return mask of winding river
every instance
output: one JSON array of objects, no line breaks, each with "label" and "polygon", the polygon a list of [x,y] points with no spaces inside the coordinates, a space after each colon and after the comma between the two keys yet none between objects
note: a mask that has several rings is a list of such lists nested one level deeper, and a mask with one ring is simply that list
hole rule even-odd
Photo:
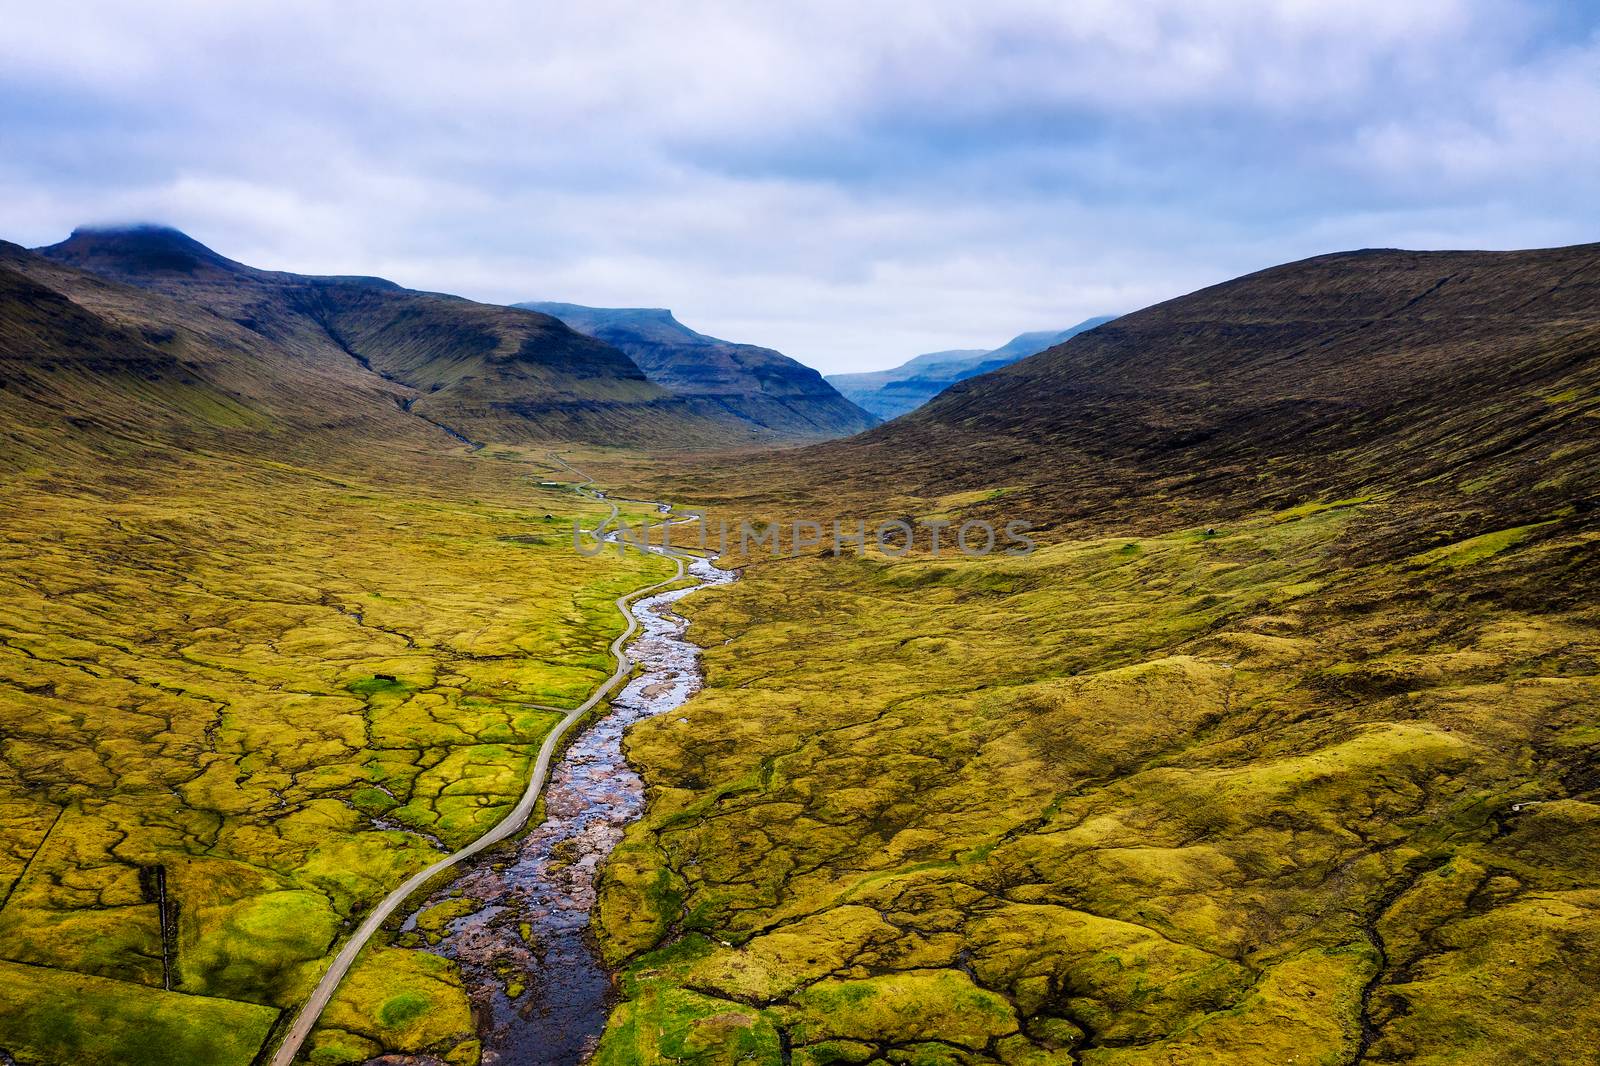
[{"label": "winding river", "polygon": [[[455,960],[461,967],[483,1041],[484,1066],[568,1066],[582,1062],[596,1045],[614,996],[609,975],[596,956],[587,931],[599,867],[644,806],[643,783],[625,760],[622,737],[629,726],[641,719],[673,712],[700,688],[699,649],[685,637],[687,622],[672,609],[677,600],[699,589],[732,581],[736,575],[701,559],[690,559],[686,569],[697,584],[640,598],[631,608],[641,627],[627,647],[637,671],[603,717],[586,727],[555,764],[545,793],[546,819],[521,837],[512,856],[502,851],[475,857],[460,876],[421,905],[406,920],[405,929],[417,930],[419,914],[437,941],[427,949]],[[443,924],[428,921],[423,912],[443,902],[462,909],[478,902],[482,905]]]}]

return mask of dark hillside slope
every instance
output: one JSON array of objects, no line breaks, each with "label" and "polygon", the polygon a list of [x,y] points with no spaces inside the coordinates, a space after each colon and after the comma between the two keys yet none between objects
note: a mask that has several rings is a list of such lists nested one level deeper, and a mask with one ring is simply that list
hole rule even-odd
[{"label": "dark hillside slope", "polygon": [[437,431],[402,411],[393,385],[347,361],[321,364],[269,343],[247,329],[197,307],[53,263],[14,245],[0,243],[0,404],[9,459],[16,462],[48,450],[92,449],[110,439],[199,443],[226,439],[246,450],[274,450],[315,437],[344,441],[378,440],[417,445],[436,443]]},{"label": "dark hillside slope", "polygon": [[776,440],[799,440],[843,436],[869,428],[878,420],[845,398],[816,371],[772,349],[726,341],[698,333],[677,321],[670,310],[643,308],[598,308],[555,302],[527,302],[515,306],[554,315],[574,329],[619,348],[633,358],[650,379],[713,414],[736,417]]},{"label": "dark hillside slope", "polygon": [[311,364],[352,364],[389,382],[397,405],[473,440],[531,441],[566,440],[641,444],[660,438],[681,446],[745,443],[752,436],[746,427],[697,414],[667,391],[651,383],[622,352],[577,333],[550,316],[402,288],[390,282],[368,277],[321,277],[260,270],[232,261],[177,231],[161,227],[79,229],[66,241],[38,251],[46,258],[206,309]]},{"label": "dark hillside slope", "polygon": [[1130,315],[989,375],[958,383],[923,409],[855,440],[823,446],[811,454],[825,468],[851,467],[915,493],[1000,485],[1025,486],[1039,513],[1063,517],[1124,517],[1174,508],[1191,515],[1294,503],[1305,497],[1387,485],[1436,494],[1465,489],[1557,500],[1594,493],[1600,444],[1600,244],[1512,253],[1364,251],[1328,255],[1252,274]]}]

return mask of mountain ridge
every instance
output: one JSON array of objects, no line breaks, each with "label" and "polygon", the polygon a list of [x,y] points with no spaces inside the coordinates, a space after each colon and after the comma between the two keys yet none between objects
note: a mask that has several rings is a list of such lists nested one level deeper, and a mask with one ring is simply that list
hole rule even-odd
[{"label": "mountain ridge", "polygon": [[773,349],[723,340],[691,329],[666,308],[604,308],[550,301],[526,301],[513,306],[552,315],[579,331],[613,345],[627,353],[653,381],[683,397],[724,408],[755,425],[791,437],[842,436],[872,427],[877,419],[841,395],[820,373]]},{"label": "mountain ridge", "polygon": [[[1506,252],[1363,250],[1330,253],[1253,272],[1129,314],[1001,369],[956,383],[918,410],[847,440],[818,443],[772,462],[753,457],[736,477],[696,464],[692,483],[710,499],[750,498],[731,482],[770,481],[773,500],[811,497],[819,508],[869,511],[883,494],[929,499],[981,491],[994,501],[976,509],[989,515],[1029,520],[1042,530],[1096,529],[1119,523],[1140,528],[1223,521],[1231,514],[1262,507],[1293,507],[1320,496],[1405,490],[1491,523],[1495,514],[1583,505],[1600,493],[1600,435],[1593,432],[1600,409],[1600,243]],[[661,487],[649,477],[634,488]]]},{"label": "mountain ridge", "polygon": [[[1594,404],[1600,352],[1600,244],[1507,252],[1420,252],[1373,249],[1333,253],[1261,270],[1143,309],[981,377],[960,381],[920,410],[851,442],[850,459],[903,484],[978,484],[996,476],[1021,480],[1054,511],[1088,514],[1130,493],[1171,506],[1186,500],[1292,503],[1313,485],[1339,484],[1346,492],[1392,478],[1397,460],[1420,486],[1439,476],[1470,481],[1470,468],[1501,468],[1493,444],[1525,450],[1543,433],[1572,446],[1548,461],[1578,479],[1574,457],[1596,451],[1577,430]],[[1550,477],[1518,481],[1507,466],[1496,476],[1521,495]],[[985,463],[949,462],[982,441]],[[1055,457],[1047,479],[1037,465],[1040,448]],[[1240,470],[1265,463],[1260,478],[1240,479]],[[1578,398],[1558,405],[1542,398],[1573,391]],[[894,465],[878,454],[920,457]],[[840,462],[840,446],[821,454]]]},{"label": "mountain ridge", "polygon": [[334,283],[364,284],[395,291],[404,290],[398,283],[374,276],[354,275],[303,275],[257,268],[222,255],[175,227],[157,223],[137,223],[126,225],[88,225],[75,228],[66,240],[31,250],[58,261],[98,273],[112,272],[128,275],[163,273],[192,275],[207,267],[219,273]]},{"label": "mountain ridge", "polygon": [[382,379],[392,404],[465,440],[613,442],[643,444],[654,441],[687,448],[736,446],[755,442],[762,435],[723,412],[695,407],[651,382],[624,352],[572,330],[551,316],[402,287],[384,279],[361,276],[320,276],[261,270],[232,260],[169,226],[77,228],[65,241],[33,251],[39,259],[197,308],[248,331],[267,349],[299,365],[353,365]]}]

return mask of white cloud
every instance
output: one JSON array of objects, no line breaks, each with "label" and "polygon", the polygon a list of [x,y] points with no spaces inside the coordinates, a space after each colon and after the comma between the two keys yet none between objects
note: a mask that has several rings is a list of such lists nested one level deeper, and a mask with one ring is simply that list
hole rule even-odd
[{"label": "white cloud", "polygon": [[323,5],[303,1],[247,8],[199,3],[31,5],[12,13],[0,42],[0,234],[31,244],[57,240],[78,221],[156,219],[189,228],[227,254],[277,269],[371,273],[487,299],[545,298],[672,306],[697,329],[778,347],[828,371],[889,364],[922,350],[998,343],[1013,333],[1134,307],[1279,260],[1357,244],[1519,245],[1592,239],[1599,211],[1600,71],[1592,26],[1559,6],[1449,0],[1054,2],[763,5],[655,4]]}]

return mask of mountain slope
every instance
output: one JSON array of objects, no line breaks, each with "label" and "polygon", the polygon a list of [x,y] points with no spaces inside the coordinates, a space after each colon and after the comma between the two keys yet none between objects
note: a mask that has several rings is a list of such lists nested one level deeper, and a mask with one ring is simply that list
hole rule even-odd
[{"label": "mountain slope", "polygon": [[753,435],[733,419],[700,414],[648,380],[622,352],[571,330],[550,316],[402,288],[381,278],[319,277],[260,270],[232,261],[173,229],[144,226],[119,229],[80,229],[62,243],[37,250],[45,258],[210,311],[305,364],[327,368],[348,363],[379,377],[394,404],[465,439],[515,441],[566,440],[643,443],[658,438],[682,446],[741,443]]},{"label": "mountain slope", "polygon": [[1028,332],[1019,335],[1000,347],[992,350],[953,350],[920,355],[897,367],[882,371],[828,376],[826,380],[852,401],[882,419],[893,419],[922,405],[957,381],[983,374],[1044,350],[1112,320],[1113,315],[1089,319],[1065,330]]},{"label": "mountain slope", "polygon": [[725,341],[695,332],[677,321],[669,310],[640,308],[596,308],[556,302],[526,302],[514,306],[552,315],[578,331],[593,336],[628,353],[651,380],[696,403],[699,409],[729,412],[778,438],[795,439],[842,436],[868,428],[877,420],[841,396],[819,373],[772,349]]},{"label": "mountain slope", "polygon": [[815,458],[824,467],[846,462],[912,491],[1003,484],[1026,485],[1041,514],[1087,517],[1139,501],[1138,511],[1198,513],[1294,500],[1336,485],[1341,492],[1398,479],[1429,492],[1489,479],[1520,495],[1559,496],[1568,477],[1589,484],[1596,454],[1594,427],[1600,334],[1600,245],[1516,252],[1357,251],[1324,256],[1251,274],[1129,315],[994,373],[958,383],[914,414],[850,442],[822,446]]},{"label": "mountain slope", "polygon": [[392,385],[348,360],[316,361],[277,346],[237,324],[194,305],[107,280],[0,241],[0,396],[9,459],[22,463],[29,454],[98,447],[111,440],[217,441],[225,437],[240,447],[277,450],[289,442],[381,440],[420,447],[438,434],[401,410]]}]

